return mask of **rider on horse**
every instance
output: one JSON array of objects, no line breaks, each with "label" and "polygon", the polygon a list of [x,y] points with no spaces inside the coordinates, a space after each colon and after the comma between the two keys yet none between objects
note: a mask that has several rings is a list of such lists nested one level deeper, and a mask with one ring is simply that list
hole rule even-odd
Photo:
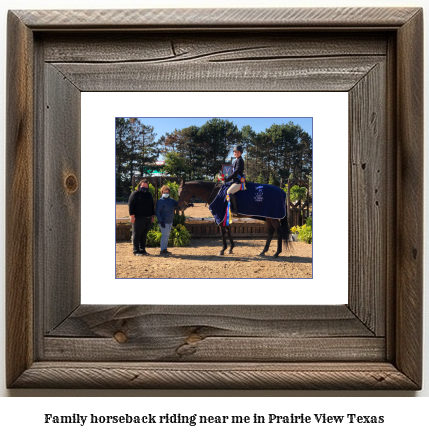
[{"label": "rider on horse", "polygon": [[225,182],[228,182],[232,180],[232,185],[228,188],[227,193],[229,195],[231,204],[231,211],[234,215],[238,213],[237,202],[235,195],[241,188],[241,178],[244,177],[244,161],[242,157],[241,157],[243,150],[242,146],[238,145],[233,149],[236,160],[234,161],[232,174],[227,178],[226,177]]}]

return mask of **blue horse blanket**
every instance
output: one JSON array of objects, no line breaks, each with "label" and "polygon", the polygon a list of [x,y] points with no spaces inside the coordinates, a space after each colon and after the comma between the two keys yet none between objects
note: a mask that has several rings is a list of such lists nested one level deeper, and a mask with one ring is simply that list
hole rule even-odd
[{"label": "blue horse blanket", "polygon": [[[241,190],[236,193],[238,212],[240,214],[257,218],[268,218],[281,219],[286,216],[286,193],[278,187],[266,184],[250,183],[246,183],[247,190]],[[209,209],[214,217],[216,224],[220,224],[224,221],[227,205],[226,197],[228,188],[232,185],[227,183],[222,186],[213,202],[209,205]]]}]

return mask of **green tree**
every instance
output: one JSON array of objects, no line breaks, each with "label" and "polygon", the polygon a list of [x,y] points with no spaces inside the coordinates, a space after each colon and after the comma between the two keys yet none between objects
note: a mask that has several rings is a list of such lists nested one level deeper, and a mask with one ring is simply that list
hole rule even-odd
[{"label": "green tree", "polygon": [[263,132],[253,134],[248,144],[248,154],[246,164],[248,168],[247,175],[254,180],[258,174],[262,173],[265,179],[269,179],[271,172],[277,182],[281,177],[285,181],[293,171],[298,178],[303,178],[312,172],[312,139],[308,133],[304,131],[299,125],[290,122],[286,124],[273,124]]},{"label": "green tree", "polygon": [[306,199],[307,195],[307,190],[305,187],[301,187],[297,185],[295,185],[291,188],[290,193],[290,198],[292,202],[302,201]]},{"label": "green tree", "polygon": [[155,162],[159,154],[159,142],[155,141],[156,134],[154,134],[154,126],[145,125],[139,121],[139,133],[137,145],[137,151],[136,160],[140,171],[142,175],[148,172],[148,168]]},{"label": "green tree", "polygon": [[129,175],[128,176],[131,185],[132,175],[138,170],[137,161],[139,134],[140,121],[136,118],[128,118],[129,125],[128,134],[126,139],[128,159],[127,167]]},{"label": "green tree", "polygon": [[181,132],[181,131],[176,129],[171,133],[166,133],[166,136],[162,136],[160,139],[162,145],[160,150],[164,155],[170,151],[175,152],[177,151],[179,143],[179,136]]},{"label": "green tree", "polygon": [[[248,151],[246,159],[247,171],[246,177],[250,180],[258,180],[259,175],[263,174],[264,181],[268,176],[268,174],[263,164],[264,159],[263,159],[265,150],[264,135],[257,133],[251,137],[251,141],[249,141],[248,146]],[[263,182],[257,182],[260,183],[265,183]]]},{"label": "green tree", "polygon": [[260,173],[257,178],[256,181],[256,183],[260,184],[264,184],[265,182],[263,175]]},{"label": "green tree", "polygon": [[309,194],[311,198],[312,195],[312,173],[308,174],[310,175],[307,175],[309,186]]},{"label": "green tree", "polygon": [[269,175],[269,177],[268,184],[277,186],[279,185],[278,181],[275,176],[273,172],[272,171]]},{"label": "green tree", "polygon": [[202,173],[201,169],[203,160],[203,150],[201,146],[202,139],[200,129],[199,127],[192,125],[181,130],[180,134],[179,151],[181,155],[185,160],[187,169],[187,176],[188,180],[202,178]]},{"label": "green tree", "polygon": [[165,162],[164,171],[169,174],[173,176],[183,177],[185,175],[189,173],[189,168],[185,159],[177,152],[173,152],[171,151],[166,154],[165,158]]},{"label": "green tree", "polygon": [[[116,120],[116,174],[117,196],[126,196],[129,192],[132,182],[133,175],[138,171],[143,175],[147,172],[150,165],[155,161],[158,156],[159,141],[155,141],[154,127],[145,125],[137,118],[118,118]],[[126,192],[118,192],[118,189]]]},{"label": "green tree", "polygon": [[246,177],[249,181],[250,179],[249,168],[249,149],[251,149],[254,143],[255,136],[256,134],[255,132],[250,125],[246,125],[242,127],[241,132],[241,136],[240,143],[244,149],[245,157],[244,155],[245,165],[245,171]]},{"label": "green tree", "polygon": [[128,153],[128,149],[126,140],[129,130],[129,122],[127,119],[118,117],[115,121],[116,128],[115,131],[116,153],[115,157],[116,169],[116,197],[124,197],[128,196],[129,191],[126,187],[130,185],[127,178],[127,167],[129,158]]},{"label": "green tree", "polygon": [[241,138],[241,133],[235,124],[227,120],[217,118],[213,118],[205,123],[200,129],[201,139],[201,144],[204,150],[204,154],[203,165],[206,177],[211,178],[220,171],[222,164],[227,161],[228,156],[232,150],[232,147],[240,142]]},{"label": "green tree", "polygon": [[293,173],[298,178],[305,179],[312,171],[312,137],[300,127],[292,122],[285,124],[273,124],[263,132],[257,132],[249,125],[243,126],[240,131],[235,124],[226,119],[214,118],[199,126],[193,125],[180,129],[175,129],[161,137],[159,149],[165,157],[170,151],[176,154],[169,163],[168,173],[184,176],[189,180],[198,179],[212,180],[215,175],[220,172],[222,164],[229,162],[233,145],[240,144],[244,147],[245,170],[247,181],[259,180],[265,183],[269,181],[278,186],[281,177],[285,182]]}]

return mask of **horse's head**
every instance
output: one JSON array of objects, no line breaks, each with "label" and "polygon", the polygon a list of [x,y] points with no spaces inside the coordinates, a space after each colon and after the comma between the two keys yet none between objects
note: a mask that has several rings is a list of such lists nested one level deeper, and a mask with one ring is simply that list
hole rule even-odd
[{"label": "horse's head", "polygon": [[189,207],[190,201],[193,196],[193,191],[192,193],[189,189],[185,188],[185,181],[183,178],[180,183],[179,190],[178,210],[180,211],[184,211],[185,209]]},{"label": "horse's head", "polygon": [[191,181],[186,184],[184,180],[182,180],[179,187],[179,196],[178,207],[179,211],[183,211],[192,204],[190,202],[193,196],[197,197],[209,203],[214,199],[217,194],[218,190],[216,190],[217,185],[213,182],[207,181]]}]

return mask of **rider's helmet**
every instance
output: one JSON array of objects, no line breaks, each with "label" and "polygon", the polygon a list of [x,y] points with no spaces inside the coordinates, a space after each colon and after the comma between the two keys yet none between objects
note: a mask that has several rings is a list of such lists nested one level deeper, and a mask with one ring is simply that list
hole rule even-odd
[{"label": "rider's helmet", "polygon": [[234,146],[233,152],[234,151],[240,151],[238,152],[243,153],[243,147],[241,145],[238,145]]}]

